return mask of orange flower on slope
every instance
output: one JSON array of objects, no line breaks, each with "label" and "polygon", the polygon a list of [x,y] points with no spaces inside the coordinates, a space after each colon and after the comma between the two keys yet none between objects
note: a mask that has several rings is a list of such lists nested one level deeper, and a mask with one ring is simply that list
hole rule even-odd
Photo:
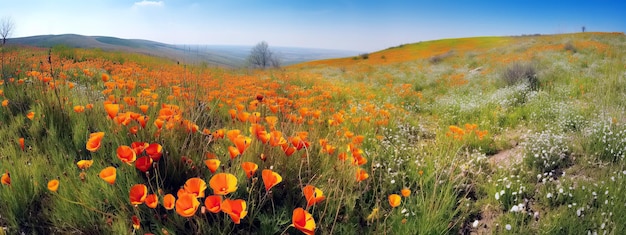
[{"label": "orange flower on slope", "polygon": [[246,201],[241,199],[232,200],[228,199],[224,199],[224,200],[221,204],[221,210],[225,213],[229,215],[234,222],[235,224],[239,224],[241,219],[245,217],[247,214],[247,208]]},{"label": "orange flower on slope", "polygon": [[409,197],[411,193],[411,190],[408,188],[403,188],[401,191],[402,196],[405,197]]},{"label": "orange flower on slope", "polygon": [[0,178],[0,182],[4,185],[11,185],[11,181],[10,174],[7,170],[5,173],[4,172]]},{"label": "orange flower on slope", "polygon": [[29,112],[26,116],[28,119],[33,120],[34,118],[35,113],[31,111],[32,112]]},{"label": "orange flower on slope", "polygon": [[244,162],[241,164],[242,168],[246,174],[247,178],[251,178],[257,170],[258,169],[258,165],[252,162]]},{"label": "orange flower on slope", "polygon": [[119,104],[115,104],[107,103],[109,104],[104,104],[104,108],[107,113],[109,118],[112,119],[116,117],[118,112],[119,112],[120,106]]},{"label": "orange flower on slope", "polygon": [[91,133],[86,145],[86,149],[91,152],[95,152],[96,151],[100,148],[101,144],[101,142],[105,134],[104,132],[98,132],[94,133]]},{"label": "orange flower on slope", "polygon": [[205,191],[207,187],[205,181],[197,177],[196,177],[188,179],[185,183],[183,188],[187,192],[185,193],[191,194],[197,197],[197,198],[201,198],[205,196]]},{"label": "orange flower on slope", "polygon": [[116,168],[111,166],[105,168],[99,173],[99,177],[101,178],[108,183],[112,185],[113,184],[115,183],[116,177]]},{"label": "orange flower on slope", "polygon": [[189,217],[193,216],[196,212],[200,204],[195,195],[186,193],[182,193],[184,194],[180,195],[176,202],[175,208],[177,213],[181,216],[185,217]]},{"label": "orange flower on slope", "polygon": [[59,184],[59,180],[55,179],[54,180],[50,180],[47,185],[47,187],[50,191],[55,192],[58,190]]},{"label": "orange flower on slope", "polygon": [[138,230],[140,227],[140,222],[139,218],[135,215],[133,215],[131,219],[133,224],[133,228],[136,230]]},{"label": "orange flower on slope", "polygon": [[233,146],[229,146],[228,149],[231,159],[233,159],[240,155],[241,155],[241,153],[238,149],[237,147]]},{"label": "orange flower on slope", "polygon": [[316,204],[325,199],[325,196],[323,195],[323,191],[316,187],[312,185],[306,185],[303,189],[303,193],[307,202],[307,208]]},{"label": "orange flower on slope", "polygon": [[235,143],[235,139],[240,135],[241,131],[237,129],[233,129],[233,130],[226,131],[226,135],[229,140],[234,143]]},{"label": "orange flower on slope", "polygon": [[369,178],[369,174],[363,169],[362,168],[358,168],[357,171],[356,175],[357,181],[358,182],[360,182],[368,178]]},{"label": "orange flower on slope", "polygon": [[251,142],[251,139],[252,138],[241,135],[239,135],[234,139],[234,143],[238,150],[240,154],[243,154],[246,149],[250,146]]},{"label": "orange flower on slope", "polygon": [[3,107],[7,107],[9,103],[9,100],[6,99],[2,101],[2,105]]},{"label": "orange flower on slope", "polygon": [[220,160],[218,159],[209,159],[205,160],[205,163],[208,168],[211,172],[211,173],[215,173],[218,168],[219,168],[220,164]]},{"label": "orange flower on slope", "polygon": [[296,228],[302,232],[307,235],[314,235],[316,226],[314,219],[311,214],[302,208],[297,208],[293,211],[292,220],[292,225]]},{"label": "orange flower on slope", "polygon": [[144,157],[137,158],[135,162],[134,163],[136,168],[142,172],[144,173],[148,171],[152,166],[153,160],[148,156],[142,156]]},{"label": "orange flower on slope", "polygon": [[156,162],[158,162],[160,159],[162,155],[162,147],[160,144],[156,143],[152,143],[146,148],[145,149],[146,154]]},{"label": "orange flower on slope", "polygon": [[163,205],[165,209],[170,210],[174,209],[175,205],[175,201],[176,201],[175,197],[171,194],[166,194],[163,198]]},{"label": "orange flower on slope", "polygon": [[148,207],[153,209],[157,207],[158,203],[158,195],[154,194],[150,194],[146,196],[145,202]]},{"label": "orange flower on slope", "polygon": [[277,173],[271,170],[267,169],[266,169],[262,171],[262,177],[266,190],[268,191],[273,187],[282,181],[282,177]]},{"label": "orange flower on slope", "polygon": [[147,196],[147,189],[146,185],[142,184],[137,184],[133,186],[132,186],[130,190],[129,195],[130,201],[132,205],[137,205],[142,204],[145,200]]},{"label": "orange flower on slope", "polygon": [[77,165],[79,169],[85,170],[89,168],[93,164],[93,160],[81,160],[77,162]]},{"label": "orange flower on slope", "polygon": [[207,209],[208,210],[213,213],[219,213],[221,210],[221,206],[222,200],[221,196],[217,195],[210,195],[212,196],[207,196],[205,200],[205,206]]},{"label": "orange flower on slope", "polygon": [[73,107],[74,112],[79,113],[80,113],[84,112],[85,108],[84,106],[78,105]]},{"label": "orange flower on slope", "polygon": [[237,179],[234,175],[227,173],[220,173],[216,174],[210,179],[209,184],[210,186],[213,190],[215,195],[225,195],[229,193],[234,192],[237,190]]},{"label": "orange flower on slope", "polygon": [[24,138],[19,138],[18,140],[21,150],[24,151],[25,147],[25,143]]},{"label": "orange flower on slope", "polygon": [[145,149],[149,146],[149,144],[144,142],[133,142],[130,147],[132,148],[136,155],[141,155]]},{"label": "orange flower on slope", "polygon": [[394,208],[400,205],[401,201],[401,199],[400,195],[396,194],[391,194],[390,196],[389,194],[388,200],[391,207]]},{"label": "orange flower on slope", "polygon": [[120,146],[119,146],[116,151],[117,155],[118,158],[123,162],[130,165],[136,160],[136,155],[132,148],[128,146],[124,145]]}]

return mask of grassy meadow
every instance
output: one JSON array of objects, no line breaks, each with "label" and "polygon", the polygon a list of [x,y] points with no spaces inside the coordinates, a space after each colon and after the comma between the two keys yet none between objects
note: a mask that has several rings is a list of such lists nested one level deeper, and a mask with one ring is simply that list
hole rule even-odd
[{"label": "grassy meadow", "polygon": [[626,38],[623,33],[582,33],[556,35],[449,39],[408,44],[354,57],[308,62],[271,70],[231,69],[181,64],[165,59],[135,54],[88,49],[7,47],[0,49],[2,58],[0,122],[0,234],[418,234],[619,234],[626,229],[626,101]]}]

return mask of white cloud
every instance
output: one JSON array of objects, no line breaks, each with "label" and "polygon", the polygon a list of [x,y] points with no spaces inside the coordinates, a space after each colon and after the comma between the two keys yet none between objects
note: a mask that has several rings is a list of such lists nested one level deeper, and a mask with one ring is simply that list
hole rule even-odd
[{"label": "white cloud", "polygon": [[133,8],[142,7],[161,7],[165,4],[164,3],[163,1],[155,1],[143,0],[139,2],[135,2],[133,5]]}]

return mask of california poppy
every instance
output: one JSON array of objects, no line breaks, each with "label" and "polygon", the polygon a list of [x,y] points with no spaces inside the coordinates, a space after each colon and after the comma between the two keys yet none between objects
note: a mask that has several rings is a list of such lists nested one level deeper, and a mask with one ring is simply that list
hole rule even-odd
[{"label": "california poppy", "polygon": [[145,200],[147,196],[148,189],[147,189],[146,185],[142,184],[135,184],[135,185],[131,187],[129,194],[130,201],[132,205],[137,205],[142,204]]},{"label": "california poppy", "polygon": [[233,175],[229,173],[219,173],[215,175],[210,179],[209,183],[210,187],[211,187],[216,195],[225,195],[229,193],[234,192],[237,190],[237,178]]},{"label": "california poppy", "polygon": [[33,120],[35,115],[35,113],[31,111],[32,112],[29,112],[26,116],[28,119]]},{"label": "california poppy", "polygon": [[226,135],[229,140],[234,143],[235,143],[235,139],[240,135],[241,131],[237,129],[233,129],[233,130],[226,131]]},{"label": "california poppy", "polygon": [[47,187],[50,191],[55,192],[58,190],[59,184],[59,180],[55,179],[48,181]]},{"label": "california poppy", "polygon": [[21,150],[24,151],[25,147],[25,142],[24,138],[19,138],[18,140]]},{"label": "california poppy", "polygon": [[86,149],[91,152],[95,152],[96,151],[100,148],[102,139],[105,134],[104,132],[97,132],[95,133],[91,133],[86,145]]},{"label": "california poppy", "polygon": [[257,170],[258,169],[258,165],[252,162],[244,162],[241,164],[242,168],[246,174],[247,178],[251,178]]},{"label": "california poppy", "polygon": [[11,185],[11,180],[10,175],[8,171],[4,172],[6,173],[3,173],[0,179],[1,183],[4,185]]},{"label": "california poppy", "polygon": [[141,155],[145,149],[149,146],[149,144],[144,142],[134,142],[129,146],[132,148],[136,155]]},{"label": "california poppy", "polygon": [[147,113],[149,106],[150,105],[140,105],[139,107],[142,112],[142,113],[147,114]]},{"label": "california poppy", "polygon": [[240,155],[241,153],[238,149],[237,147],[233,146],[229,146],[228,149],[231,159],[233,159]]},{"label": "california poppy", "polygon": [[168,210],[172,210],[175,206],[175,201],[176,201],[175,197],[171,194],[166,194],[163,198],[163,204],[164,208]]},{"label": "california poppy", "polygon": [[262,172],[262,177],[266,190],[269,191],[272,187],[276,185],[282,181],[282,177],[277,173],[273,171],[268,169],[264,169]]},{"label": "california poppy", "polygon": [[221,204],[221,210],[225,213],[229,215],[234,222],[235,224],[239,224],[241,219],[245,217],[247,214],[247,208],[246,201],[242,199],[231,200],[229,199],[224,199]]},{"label": "california poppy", "polygon": [[146,206],[150,207],[148,208],[153,208],[153,209],[157,207],[158,203],[158,195],[156,194],[151,194],[147,195],[145,200]]},{"label": "california poppy", "polygon": [[235,138],[234,143],[238,150],[240,154],[243,154],[246,149],[250,146],[251,142],[251,139],[252,138],[241,135],[240,135]]},{"label": "california poppy", "polygon": [[323,191],[316,187],[312,185],[306,185],[303,189],[303,193],[307,202],[307,208],[316,204],[321,201],[325,199],[325,196],[323,195]]},{"label": "california poppy", "polygon": [[3,107],[7,107],[9,103],[9,100],[6,99],[2,101],[2,105]]},{"label": "california poppy", "polygon": [[76,113],[80,113],[84,112],[85,108],[84,106],[78,105],[76,106],[74,106],[73,109]]},{"label": "california poppy", "polygon": [[104,104],[104,108],[107,113],[109,118],[112,119],[116,117],[118,112],[119,112],[120,106],[119,104],[115,104],[107,103],[108,104]]},{"label": "california poppy", "polygon": [[411,193],[411,190],[405,187],[405,189],[404,187],[401,191],[402,196],[405,197],[409,197]]},{"label": "california poppy", "polygon": [[358,168],[357,171],[356,175],[357,181],[358,182],[365,180],[365,179],[369,178],[369,174],[363,169],[362,168]]},{"label": "california poppy", "polygon": [[400,195],[396,194],[391,194],[390,196],[389,194],[388,200],[391,207],[394,208],[400,205],[401,201],[401,199]]},{"label": "california poppy", "polygon": [[89,168],[93,164],[93,160],[81,160],[77,162],[77,164],[78,168],[84,170]]},{"label": "california poppy", "polygon": [[220,160],[218,159],[209,159],[205,160],[205,163],[208,168],[211,172],[211,173],[215,173],[218,168],[219,168],[220,164]]},{"label": "california poppy", "polygon": [[314,235],[316,226],[314,219],[311,214],[302,208],[297,208],[293,210],[292,221],[292,225],[296,228],[302,232],[307,235]]},{"label": "california poppy", "polygon": [[124,145],[120,146],[119,146],[116,151],[117,153],[117,157],[123,162],[130,165],[136,160],[136,154],[131,147]]},{"label": "california poppy", "polygon": [[116,178],[116,168],[111,166],[105,168],[99,173],[99,177],[103,179],[105,181],[112,185],[115,182]]},{"label": "california poppy", "polygon": [[213,213],[219,213],[221,210],[222,197],[218,195],[210,195],[212,196],[207,196],[205,200],[205,205],[207,209],[208,210]]},{"label": "california poppy", "polygon": [[160,159],[162,155],[162,147],[160,144],[156,143],[152,143],[146,148],[145,149],[146,154],[156,162],[158,162]]},{"label": "california poppy", "polygon": [[177,213],[181,216],[186,217],[190,217],[194,215],[199,207],[200,203],[197,199],[195,195],[186,193],[184,193],[176,200],[176,204],[175,208]]},{"label": "california poppy", "polygon": [[152,167],[153,159],[148,156],[142,156],[144,157],[137,158],[135,162],[134,163],[136,168],[142,172],[146,172]]},{"label": "california poppy", "polygon": [[139,218],[135,215],[133,215],[131,219],[133,224],[133,228],[136,230],[138,230],[140,227],[140,222]]},{"label": "california poppy", "polygon": [[207,187],[205,181],[197,177],[196,177],[188,179],[185,183],[183,188],[186,192],[195,196],[199,198],[201,198],[205,196],[205,191]]}]

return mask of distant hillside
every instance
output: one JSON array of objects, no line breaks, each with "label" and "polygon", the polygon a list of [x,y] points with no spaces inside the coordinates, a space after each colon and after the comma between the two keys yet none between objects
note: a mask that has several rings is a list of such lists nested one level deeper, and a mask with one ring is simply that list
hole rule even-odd
[{"label": "distant hillside", "polygon": [[[99,48],[105,50],[111,50],[133,52],[168,58],[185,63],[207,63],[220,66],[233,67],[238,67],[245,64],[245,60],[253,46],[196,45],[175,45],[146,40],[136,39],[123,39],[114,37],[100,36],[86,36],[74,34],[64,34],[62,35],[44,35],[16,38],[12,38],[7,41],[8,44],[21,45],[26,45],[40,47],[51,47],[57,45],[65,45],[70,47],[83,48]],[[357,55],[360,52],[336,50],[286,47],[274,47],[269,47],[278,55],[284,65],[288,65],[308,61]]]}]

